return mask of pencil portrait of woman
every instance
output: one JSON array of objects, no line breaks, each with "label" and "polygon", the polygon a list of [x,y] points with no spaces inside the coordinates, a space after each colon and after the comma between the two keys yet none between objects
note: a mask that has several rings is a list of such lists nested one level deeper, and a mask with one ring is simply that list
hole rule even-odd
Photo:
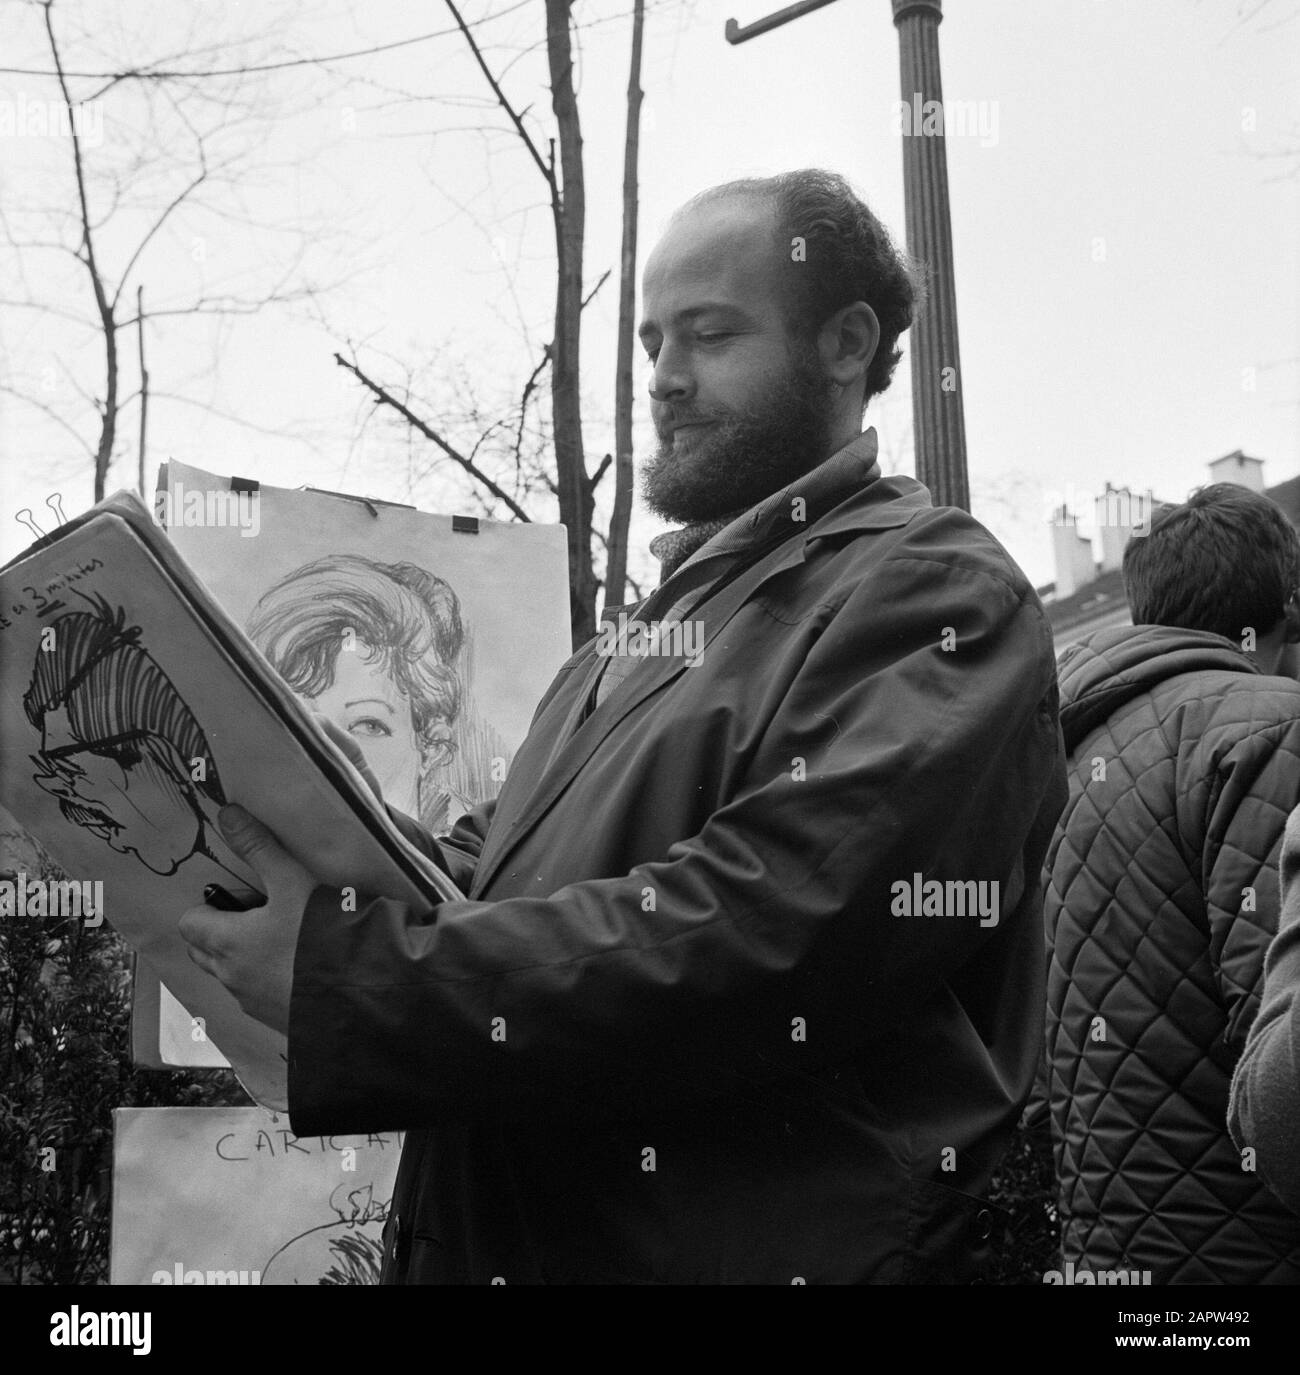
[{"label": "pencil portrait of woman", "polygon": [[385,801],[417,819],[434,834],[448,830],[461,813],[492,792],[489,776],[492,732],[466,711],[464,682],[467,636],[457,595],[444,580],[410,562],[387,563],[356,555],[337,554],[303,565],[280,579],[257,601],[246,628],[250,637],[301,700],[355,739],[383,790]]}]

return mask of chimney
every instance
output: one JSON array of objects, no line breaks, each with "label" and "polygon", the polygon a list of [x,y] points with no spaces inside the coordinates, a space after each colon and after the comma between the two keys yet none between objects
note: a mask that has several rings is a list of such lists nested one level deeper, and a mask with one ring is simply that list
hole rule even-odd
[{"label": "chimney", "polygon": [[1244,455],[1243,450],[1237,450],[1209,463],[1210,479],[1212,483],[1235,483],[1258,493],[1264,493],[1263,460]]},{"label": "chimney", "polygon": [[1107,481],[1105,493],[1095,499],[1095,522],[1101,537],[1101,573],[1121,568],[1124,550],[1134,533],[1144,535],[1150,532],[1155,503],[1151,490],[1143,494],[1135,494],[1126,486],[1116,489]]},{"label": "chimney", "polygon": [[1077,518],[1063,505],[1054,512],[1052,520],[1054,561],[1056,570],[1055,595],[1058,600],[1067,597],[1094,580],[1096,575],[1091,541],[1078,533]]}]

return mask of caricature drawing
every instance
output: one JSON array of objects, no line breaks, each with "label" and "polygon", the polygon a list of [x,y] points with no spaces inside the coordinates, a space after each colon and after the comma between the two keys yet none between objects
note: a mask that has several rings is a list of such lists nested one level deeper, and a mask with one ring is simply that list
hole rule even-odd
[{"label": "caricature drawing", "polygon": [[282,1244],[262,1268],[262,1285],[376,1285],[379,1281],[383,1252],[382,1230],[390,1207],[389,1200],[375,1200],[372,1184],[349,1191],[341,1201],[338,1196],[346,1186],[340,1185],[333,1192],[328,1203],[336,1219],[298,1234]]},{"label": "caricature drawing", "polygon": [[126,625],[124,611],[91,594],[79,594],[91,609],[64,613],[47,623],[54,633],[48,648],[37,648],[30,684],[22,699],[25,716],[42,739],[33,759],[36,785],[57,800],[63,818],[159,875],[168,876],[196,855],[206,857],[243,882],[216,827],[216,815],[227,799],[209,745],[195,717],[166,674],[140,642],[140,627]]},{"label": "caricature drawing", "polygon": [[436,833],[447,830],[461,814],[493,791],[488,780],[488,756],[496,735],[466,709],[464,681],[469,639],[455,591],[442,579],[409,562],[386,563],[358,555],[335,554],[304,565],[285,575],[259,599],[248,620],[247,634],[310,709],[322,713],[358,742],[388,801]]}]

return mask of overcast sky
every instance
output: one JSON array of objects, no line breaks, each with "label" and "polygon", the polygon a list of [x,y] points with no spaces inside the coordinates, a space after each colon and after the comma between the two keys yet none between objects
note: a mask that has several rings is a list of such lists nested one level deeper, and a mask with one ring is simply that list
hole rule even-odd
[{"label": "overcast sky", "polygon": [[[1300,5],[1294,0],[949,0],[940,33],[945,97],[977,103],[984,129],[947,140],[968,448],[974,507],[1038,584],[1053,577],[1047,512],[1113,481],[1177,500],[1206,478],[1207,462],[1238,447],[1264,460],[1270,484],[1300,474],[1300,213]],[[359,389],[331,357],[351,345],[381,378],[415,376],[433,406],[515,395],[548,337],[554,286],[545,189],[454,32],[383,53],[250,77],[244,90],[277,111],[240,147],[239,182],[204,215],[178,214],[140,261],[148,302],[180,301],[224,283],[264,281],[297,255],[293,230],[308,226],[313,242],[299,266],[327,290],[315,302],[224,322],[175,318],[150,323],[149,463],[168,457],[285,486],[307,483],[456,510],[457,484],[408,483],[408,449],[392,426],[364,419]],[[672,208],[698,189],[731,178],[817,164],[844,172],[902,242],[904,236],[897,38],[887,0],[844,0],[739,47],[724,43],[724,20],[751,21],[780,7],[778,0],[658,1],[647,18],[641,158],[641,261]],[[113,71],[115,52],[187,67],[190,26],[206,41],[269,29],[250,49],[272,60],[338,54],[448,28],[443,5],[377,0],[354,6],[60,3],[70,67]],[[13,516],[58,491],[69,516],[91,501],[90,464],[55,417],[95,439],[73,381],[102,396],[103,363],[92,336],[64,318],[11,307],[0,312],[0,382],[43,401],[47,411],[0,391],[1,557],[12,557],[32,536]],[[587,282],[615,269],[583,319],[588,452],[611,449],[623,119],[630,23],[624,0],[581,3],[580,102],[587,148]],[[31,205],[69,203],[69,141],[33,130],[32,109],[58,94],[49,79],[1,75],[0,206],[16,238],[34,233]],[[541,139],[550,133],[541,3],[466,2],[466,17],[502,16],[480,30],[488,56]],[[0,297],[40,299],[63,312],[87,313],[86,283],[65,253],[18,258],[1,247]],[[102,139],[87,157],[107,168],[139,149],[159,108],[120,86],[102,97]],[[871,409],[888,466],[913,471],[907,353],[891,392]],[[4,3],[5,65],[49,68],[36,9]],[[121,268],[142,194],[103,234],[110,273]],[[124,453],[109,488],[134,484],[138,411],[123,414]],[[134,331],[123,340],[127,390],[136,389]],[[659,526],[638,514],[634,536],[643,543]],[[165,203],[165,170],[147,190]],[[103,83],[73,82],[79,99]],[[276,238],[240,220],[279,226]]]}]

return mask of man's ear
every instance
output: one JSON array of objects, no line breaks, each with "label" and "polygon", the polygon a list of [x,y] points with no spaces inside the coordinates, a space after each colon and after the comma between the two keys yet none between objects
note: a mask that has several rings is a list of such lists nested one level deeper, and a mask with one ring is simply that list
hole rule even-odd
[{"label": "man's ear", "polygon": [[1284,641],[1288,644],[1300,643],[1300,602],[1294,597],[1286,603],[1284,610],[1285,634]]},{"label": "man's ear", "polygon": [[874,311],[866,302],[858,301],[840,309],[826,321],[818,335],[818,349],[826,376],[842,386],[850,386],[856,382],[864,381],[870,364],[879,346],[880,324]]}]

